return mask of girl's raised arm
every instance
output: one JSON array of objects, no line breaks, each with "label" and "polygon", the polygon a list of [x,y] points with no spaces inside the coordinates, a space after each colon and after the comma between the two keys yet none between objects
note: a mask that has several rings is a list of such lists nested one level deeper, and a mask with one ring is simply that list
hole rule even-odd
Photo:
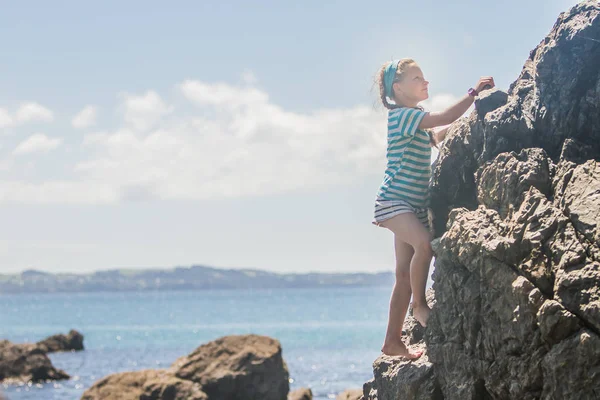
[{"label": "girl's raised arm", "polygon": [[[448,125],[452,123],[462,116],[473,103],[475,98],[472,94],[467,94],[456,103],[445,110],[441,112],[435,112],[427,113],[422,119],[419,125],[418,129],[428,129],[440,126]],[[476,86],[475,91],[475,95],[488,86],[491,88],[495,85],[492,77],[482,77]]]}]

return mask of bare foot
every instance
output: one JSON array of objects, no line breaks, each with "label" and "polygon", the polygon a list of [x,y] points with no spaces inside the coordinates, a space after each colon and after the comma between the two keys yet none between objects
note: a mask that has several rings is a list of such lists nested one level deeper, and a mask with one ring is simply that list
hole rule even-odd
[{"label": "bare foot", "polygon": [[425,327],[427,326],[427,321],[429,317],[431,310],[425,303],[424,305],[420,306],[416,306],[416,308],[413,304],[413,315],[422,326]]},{"label": "bare foot", "polygon": [[381,349],[384,354],[390,356],[401,356],[406,358],[410,360],[413,360],[418,358],[422,355],[422,351],[415,352],[411,352],[405,345],[401,340],[398,340],[394,342],[385,343]]}]

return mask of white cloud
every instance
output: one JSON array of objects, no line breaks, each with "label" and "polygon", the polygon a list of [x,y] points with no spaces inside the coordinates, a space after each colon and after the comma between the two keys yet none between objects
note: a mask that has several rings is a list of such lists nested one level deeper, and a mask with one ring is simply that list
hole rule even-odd
[{"label": "white cloud", "polygon": [[0,128],[8,127],[13,125],[14,121],[10,114],[5,109],[1,108],[0,109]]},{"label": "white cloud", "polygon": [[174,108],[166,104],[156,92],[152,91],[148,91],[142,95],[133,95],[126,93],[121,94],[122,103],[121,107],[124,113],[124,118],[127,123],[135,129],[140,130],[146,130],[152,127],[161,120],[162,117],[172,112]]},{"label": "white cloud", "polygon": [[246,107],[261,108],[268,105],[268,95],[264,92],[256,88],[245,88],[234,86],[224,83],[205,83],[198,81],[188,80],[179,85],[179,87],[184,96],[191,101],[200,106],[211,106],[218,107],[224,110],[238,109],[241,107]]},{"label": "white cloud", "polygon": [[86,135],[83,142],[87,149],[94,150],[96,155],[78,163],[75,168],[83,179],[112,183],[119,199],[165,198],[170,199],[199,199],[203,198],[262,195],[309,188],[325,184],[341,185],[350,183],[359,176],[375,172],[383,173],[385,166],[385,114],[367,106],[358,106],[345,109],[329,109],[307,114],[290,112],[270,102],[267,93],[256,88],[240,87],[222,83],[208,83],[189,80],[177,86],[186,99],[196,106],[194,116],[173,116],[167,121],[159,121],[153,130],[147,131],[131,123],[113,132],[103,132]]},{"label": "white cloud", "polygon": [[435,112],[442,111],[455,104],[458,102],[459,98],[451,94],[440,94],[429,98],[422,103],[424,107],[427,111]]},{"label": "white cloud", "polygon": [[62,139],[58,138],[48,138],[45,134],[37,133],[32,135],[28,138],[20,143],[13,152],[13,154],[18,155],[41,152],[47,152],[51,150],[56,149],[61,143]]},{"label": "white cloud", "polygon": [[76,114],[72,120],[72,126],[79,129],[83,128],[87,128],[92,126],[96,123],[97,111],[96,107],[89,105],[81,110],[78,114]]},{"label": "white cloud", "polygon": [[93,182],[65,181],[52,181],[35,184],[27,182],[15,181],[3,181],[0,185],[0,203],[37,204],[110,204],[118,201],[115,197],[113,188],[101,182]]},{"label": "white cloud", "polygon": [[49,122],[53,121],[54,117],[52,111],[45,107],[39,104],[34,102],[30,102],[21,105],[16,113],[16,120],[21,123],[24,123],[32,121],[38,121]]},{"label": "white cloud", "polygon": [[[77,160],[63,169],[73,171],[73,177],[63,176],[42,185],[26,182],[0,182],[0,201],[64,202],[69,203],[109,203],[150,199],[196,199],[257,196],[306,190],[320,186],[348,185],[365,175],[382,176],[385,169],[386,127],[385,111],[370,106],[324,109],[309,113],[293,112],[273,103],[266,92],[255,87],[188,80],[175,86],[183,97],[174,96],[178,101],[175,108],[153,91],[137,94],[122,94],[120,108],[124,121],[117,129],[86,134],[79,154],[68,158]],[[19,145],[18,153],[59,146],[60,141],[40,135]],[[432,102],[438,106],[442,101],[433,98]]]}]

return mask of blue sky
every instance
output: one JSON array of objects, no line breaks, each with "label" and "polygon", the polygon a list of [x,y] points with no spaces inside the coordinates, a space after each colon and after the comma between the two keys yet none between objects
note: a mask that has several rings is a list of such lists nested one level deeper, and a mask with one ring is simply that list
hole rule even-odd
[{"label": "blue sky", "polygon": [[89,272],[97,269],[163,267],[198,264],[227,268],[257,268],[280,272],[392,271],[394,263],[392,233],[371,225],[374,198],[385,167],[385,119],[372,88],[373,76],[382,63],[392,58],[411,57],[417,60],[430,84],[429,110],[441,109],[462,95],[482,75],[494,75],[497,86],[505,90],[518,75],[530,51],[545,37],[560,14],[576,1],[534,1],[428,1],[381,4],[354,1],[258,2],[226,1],[126,1],[83,2],[1,1],[0,26],[0,216],[0,272],[16,272],[29,268],[51,271]]}]

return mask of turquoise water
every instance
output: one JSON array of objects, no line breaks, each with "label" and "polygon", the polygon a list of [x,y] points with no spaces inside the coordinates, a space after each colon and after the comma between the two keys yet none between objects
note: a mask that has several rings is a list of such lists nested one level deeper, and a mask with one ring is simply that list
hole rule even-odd
[{"label": "turquoise water", "polygon": [[71,328],[79,330],[84,336],[85,352],[49,354],[53,364],[71,375],[71,380],[54,383],[29,386],[3,386],[4,395],[10,400],[41,399],[77,400],[86,388],[102,377],[115,372],[167,367],[177,358],[187,354],[200,345],[225,335],[253,333],[272,336],[281,342],[283,356],[290,373],[290,388],[310,387],[316,399],[330,399],[345,389],[362,387],[363,383],[372,377],[372,363],[379,354],[386,327],[389,303],[393,281],[388,288],[345,288],[237,290],[55,294],[0,295],[0,337],[16,342],[34,342],[56,333],[67,333]]}]

